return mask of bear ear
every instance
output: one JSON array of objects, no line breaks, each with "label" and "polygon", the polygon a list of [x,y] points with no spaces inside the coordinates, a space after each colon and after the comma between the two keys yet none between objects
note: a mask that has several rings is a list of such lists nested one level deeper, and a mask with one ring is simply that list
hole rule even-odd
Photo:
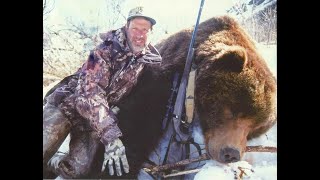
[{"label": "bear ear", "polygon": [[246,65],[247,61],[247,57],[246,52],[242,47],[228,47],[230,48],[220,51],[220,52],[218,56],[217,55],[215,61],[215,66],[220,70],[228,71],[233,72],[241,72]]}]

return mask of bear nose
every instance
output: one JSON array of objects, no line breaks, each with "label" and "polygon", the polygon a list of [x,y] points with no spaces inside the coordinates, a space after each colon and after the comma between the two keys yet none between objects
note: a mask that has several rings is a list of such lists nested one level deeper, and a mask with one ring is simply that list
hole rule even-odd
[{"label": "bear nose", "polygon": [[228,147],[226,148],[222,148],[224,149],[220,150],[220,159],[225,163],[236,162],[240,160],[240,153],[237,149]]}]

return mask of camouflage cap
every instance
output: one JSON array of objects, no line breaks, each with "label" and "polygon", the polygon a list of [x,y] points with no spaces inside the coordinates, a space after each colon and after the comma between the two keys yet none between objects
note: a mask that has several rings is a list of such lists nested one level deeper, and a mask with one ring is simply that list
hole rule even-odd
[{"label": "camouflage cap", "polygon": [[135,17],[143,17],[147,19],[151,22],[152,25],[155,25],[156,23],[155,19],[151,18],[150,15],[148,15],[144,9],[144,7],[140,6],[138,7],[136,7],[130,10],[128,16],[127,21],[128,21]]}]

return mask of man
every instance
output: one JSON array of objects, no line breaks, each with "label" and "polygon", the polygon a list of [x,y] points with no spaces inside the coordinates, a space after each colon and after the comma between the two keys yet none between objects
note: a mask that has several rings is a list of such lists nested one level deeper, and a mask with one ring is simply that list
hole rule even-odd
[{"label": "man", "polygon": [[[119,29],[110,31],[100,36],[104,41],[91,52],[88,59],[78,71],[65,83],[56,89],[45,99],[47,103],[58,107],[71,124],[71,138],[69,146],[70,152],[65,155],[55,154],[48,164],[56,174],[63,178],[81,178],[88,177],[90,172],[98,162],[94,158],[101,144],[105,150],[101,171],[108,169],[110,175],[114,175],[121,176],[123,172],[128,173],[129,167],[126,156],[125,148],[119,138],[123,135],[117,124],[117,119],[113,111],[120,100],[128,95],[137,82],[138,77],[140,76],[146,63],[160,64],[162,59],[159,53],[149,42],[149,36],[156,21],[144,13],[143,7],[138,7],[130,10],[126,25]],[[46,117],[44,112],[44,122]]]}]

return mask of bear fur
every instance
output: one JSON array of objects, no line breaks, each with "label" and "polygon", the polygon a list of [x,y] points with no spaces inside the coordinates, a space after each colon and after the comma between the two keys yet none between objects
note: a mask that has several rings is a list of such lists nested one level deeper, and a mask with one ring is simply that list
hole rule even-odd
[{"label": "bear fur", "polygon": [[[264,133],[276,123],[276,80],[269,69],[266,63],[259,53],[254,42],[235,20],[227,16],[222,16],[209,19],[199,24],[194,47],[195,47],[194,62],[197,67],[195,86],[195,109],[199,116],[204,137],[207,154],[213,159],[223,163],[239,161],[245,152],[247,141]],[[130,171],[134,174],[141,168],[141,164],[147,159],[149,154],[159,141],[161,134],[161,124],[165,114],[173,78],[175,72],[183,73],[193,28],[180,31],[156,45],[163,59],[161,66],[148,65],[139,82],[130,95],[120,103],[119,125],[124,135],[122,138],[125,145],[130,166]]]},{"label": "bear fur", "polygon": [[[209,19],[199,24],[194,46],[194,64],[197,68],[195,83],[195,110],[199,118],[205,141],[206,152],[213,159],[223,163],[239,161],[245,152],[247,141],[264,133],[274,125],[277,119],[276,110],[276,80],[251,39],[235,20],[227,16],[222,16]],[[172,81],[175,72],[179,72],[181,77],[183,72],[190,42],[193,28],[177,32],[156,45],[163,59],[162,65],[147,65],[136,86],[129,95],[116,105],[121,109],[117,116],[119,120],[119,126],[123,134],[121,138],[126,148],[126,152],[131,172],[119,178],[129,178],[136,177],[144,162],[148,160],[149,155],[157,145],[162,135],[162,121],[165,116],[166,108],[171,91]],[[103,150],[97,153],[97,159],[103,159]],[[101,161],[97,167],[101,167]]]}]

